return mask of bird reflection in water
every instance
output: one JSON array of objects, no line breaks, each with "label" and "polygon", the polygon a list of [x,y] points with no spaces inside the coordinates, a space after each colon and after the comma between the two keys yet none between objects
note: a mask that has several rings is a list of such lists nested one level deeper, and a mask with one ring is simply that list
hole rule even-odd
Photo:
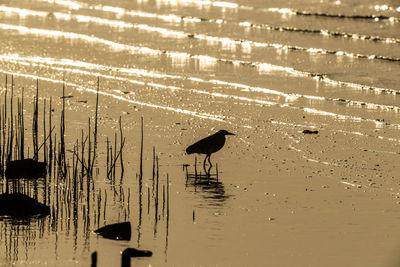
[{"label": "bird reflection in water", "polygon": [[186,188],[191,187],[193,188],[195,192],[204,193],[201,194],[204,199],[212,201],[214,205],[222,205],[230,196],[226,194],[224,185],[219,179],[218,164],[216,164],[215,173],[211,173],[211,165],[205,173],[197,170],[197,160],[195,157],[194,171],[192,172],[189,171],[189,164],[183,164],[183,170],[185,171],[186,181],[186,185],[185,183]]}]

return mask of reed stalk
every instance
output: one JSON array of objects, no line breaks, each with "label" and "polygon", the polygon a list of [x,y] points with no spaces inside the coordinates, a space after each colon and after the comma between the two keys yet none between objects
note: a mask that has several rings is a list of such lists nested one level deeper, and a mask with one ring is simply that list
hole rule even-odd
[{"label": "reed stalk", "polygon": [[61,175],[64,176],[66,175],[67,171],[66,159],[65,154],[65,84],[63,81],[62,92],[62,109],[61,113],[60,130],[60,140],[59,159],[58,163],[59,165],[59,171],[61,171]]},{"label": "reed stalk", "polygon": [[142,180],[143,174],[143,117],[141,117],[141,138],[140,155],[140,180]]},{"label": "reed stalk", "polygon": [[39,81],[37,78],[36,83],[36,95],[34,98],[33,120],[32,124],[32,128],[33,148],[34,154],[33,158],[36,162],[38,159],[38,107],[39,87]]},{"label": "reed stalk", "polygon": [[[49,158],[48,169],[51,177],[51,168],[53,160],[53,143],[52,136],[50,133],[49,144],[49,151],[48,158]],[[50,97],[49,110],[49,129],[52,129],[52,97]]]},{"label": "reed stalk", "polygon": [[7,163],[12,160],[13,143],[14,133],[14,129],[13,124],[14,126],[13,119],[13,97],[14,83],[14,79],[12,74],[11,79],[11,87],[10,106],[10,119],[8,135],[7,148],[7,156],[6,163]]},{"label": "reed stalk", "polygon": [[43,159],[46,164],[47,162],[47,147],[46,140],[47,142],[46,127],[46,101],[44,101],[43,106],[43,140]]},{"label": "reed stalk", "polygon": [[[120,136],[121,144],[120,151],[122,151],[123,143],[125,143],[125,138],[123,137],[122,124],[121,116],[120,115],[119,122]],[[124,173],[124,166],[123,159],[123,155],[121,152],[120,156],[120,160],[121,174],[121,182],[122,184],[122,180]]]},{"label": "reed stalk", "polygon": [[[95,116],[94,135],[93,152],[93,156],[92,161],[89,167],[91,177],[93,174],[93,168],[96,157],[97,143],[97,139],[98,121],[98,115],[99,97],[99,93],[100,81],[98,76],[97,83],[97,88],[96,99]],[[90,132],[89,133],[90,135]]]}]

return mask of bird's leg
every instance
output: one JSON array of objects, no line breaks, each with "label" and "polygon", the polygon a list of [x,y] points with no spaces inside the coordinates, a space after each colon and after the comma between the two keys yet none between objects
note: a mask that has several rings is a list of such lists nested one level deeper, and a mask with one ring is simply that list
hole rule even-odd
[{"label": "bird's leg", "polygon": [[208,161],[210,165],[210,170],[212,166],[213,166],[210,159],[211,155],[211,153],[208,157]]},{"label": "bird's leg", "polygon": [[211,178],[210,177],[211,166],[210,166],[207,171],[207,173],[206,171],[207,178]]},{"label": "bird's leg", "polygon": [[203,167],[205,172],[206,172],[206,161],[208,156],[209,158],[209,155],[206,155],[206,156],[203,163]]}]

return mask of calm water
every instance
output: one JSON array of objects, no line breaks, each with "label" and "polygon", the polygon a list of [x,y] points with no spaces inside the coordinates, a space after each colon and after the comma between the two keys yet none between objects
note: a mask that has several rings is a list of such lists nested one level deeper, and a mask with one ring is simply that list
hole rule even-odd
[{"label": "calm water", "polygon": [[[80,136],[80,132],[93,112],[96,80],[100,76],[102,93],[100,122],[104,136],[118,130],[116,122],[119,116],[124,115],[126,135],[133,140],[127,149],[127,171],[124,180],[113,183],[104,178],[103,164],[99,164],[99,174],[89,191],[81,190],[74,202],[71,198],[69,183],[48,179],[29,183],[29,194],[48,203],[52,210],[51,216],[22,225],[7,220],[0,222],[0,265],[35,266],[89,266],[91,253],[98,250],[100,266],[119,266],[119,251],[129,246],[153,250],[154,258],[134,260],[137,266],[230,266],[261,265],[267,261],[263,247],[252,243],[269,237],[265,226],[267,203],[254,201],[244,192],[255,183],[259,186],[255,193],[265,194],[262,177],[253,175],[264,163],[257,158],[269,153],[254,147],[261,138],[267,138],[269,130],[280,130],[290,143],[289,147],[298,157],[295,161],[306,158],[319,164],[337,166],[336,156],[321,155],[322,148],[311,143],[303,144],[291,135],[303,127],[316,128],[360,138],[348,144],[356,155],[362,148],[381,153],[376,157],[383,162],[398,163],[400,116],[400,4],[397,0],[377,1],[319,1],[310,0],[276,1],[246,0],[240,1],[172,0],[102,1],[0,0],[0,68],[2,85],[6,73],[14,75],[18,91],[24,86],[26,99],[34,94],[35,80],[40,80],[42,101],[58,95],[63,78],[73,99],[68,100],[71,125],[70,143]],[[181,164],[194,161],[183,155],[184,147],[199,137],[210,133],[209,129],[223,127],[244,132],[238,138],[237,151],[221,154],[225,162],[233,155],[238,159],[254,159],[246,167],[251,175],[246,180],[235,177],[236,169],[224,168],[219,180],[204,184],[186,178]],[[97,237],[92,231],[103,225],[128,220],[134,225],[132,240],[118,242]],[[138,119],[142,114],[146,121],[146,176],[140,189],[136,175],[138,158]],[[153,143],[160,154],[160,178],[156,205],[157,188],[151,177]],[[167,215],[166,205],[167,173],[169,174],[171,215]],[[387,169],[379,174],[388,179],[396,174]],[[390,190],[384,178],[380,184],[382,190]],[[246,209],[263,211],[249,217]],[[135,112],[139,115],[131,122],[127,116]],[[28,115],[31,109],[27,100],[26,108]],[[60,104],[56,98],[55,105],[58,109]],[[360,162],[359,172],[364,172]]]}]

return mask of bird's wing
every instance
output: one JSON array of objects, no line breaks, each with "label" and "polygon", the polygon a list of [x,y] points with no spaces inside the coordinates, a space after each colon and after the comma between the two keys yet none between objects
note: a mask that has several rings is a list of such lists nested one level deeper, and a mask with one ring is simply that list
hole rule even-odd
[{"label": "bird's wing", "polygon": [[210,147],[213,147],[214,145],[214,136],[212,135],[200,140],[197,142],[191,145],[186,149],[186,153],[189,154],[195,153],[206,154],[210,153]]}]

